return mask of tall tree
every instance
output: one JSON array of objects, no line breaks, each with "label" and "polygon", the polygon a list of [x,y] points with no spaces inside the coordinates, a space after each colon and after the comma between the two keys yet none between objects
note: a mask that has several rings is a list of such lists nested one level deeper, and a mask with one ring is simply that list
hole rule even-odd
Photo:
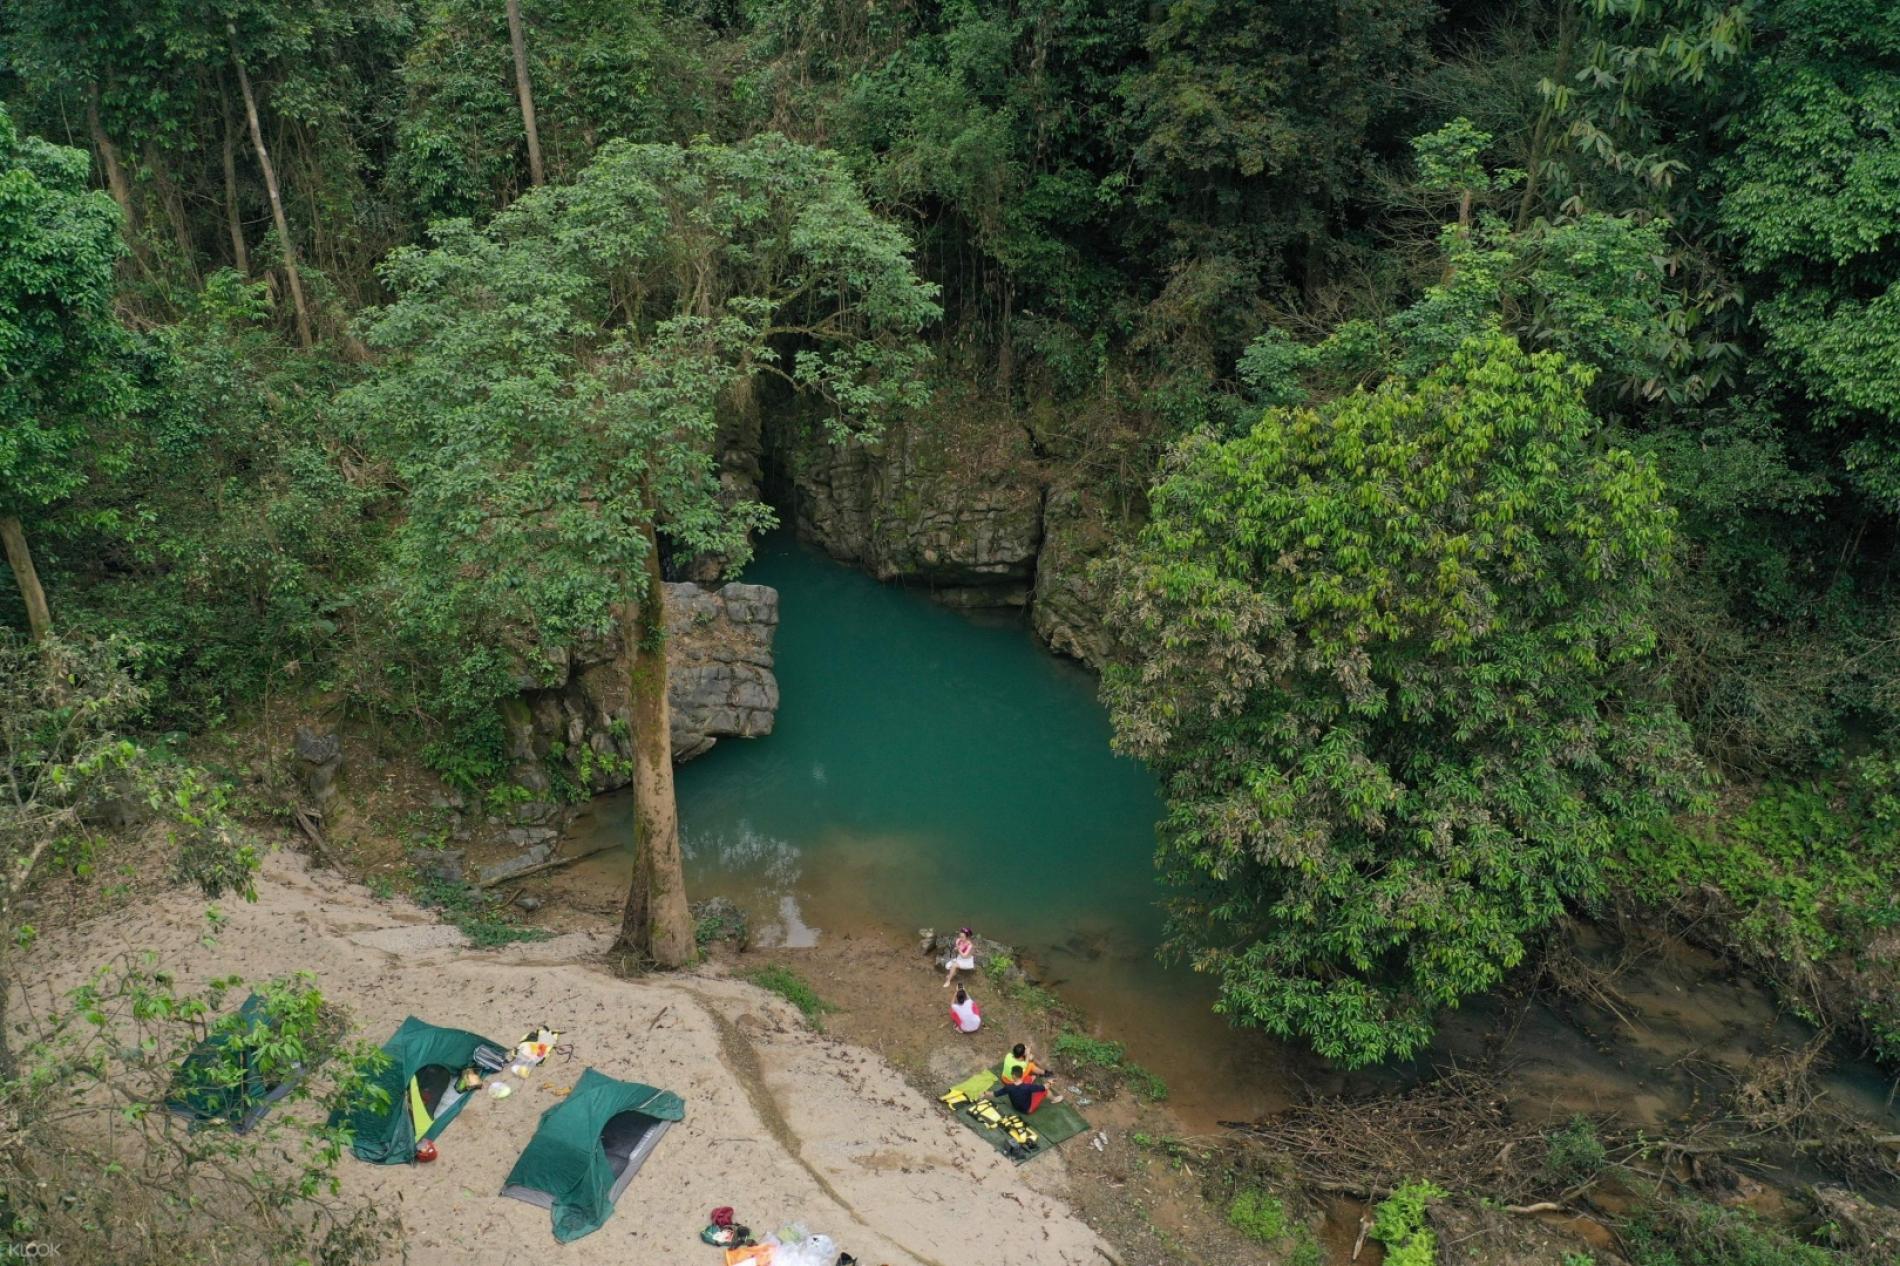
[{"label": "tall tree", "polygon": [[113,314],[114,266],[122,251],[119,210],[108,195],[88,189],[90,163],[85,153],[17,134],[7,113],[0,109],[0,539],[20,589],[33,637],[43,640],[52,629],[51,613],[34,565],[23,520],[80,488],[103,439],[93,429],[117,416],[127,402],[129,385],[122,366],[123,333]]},{"label": "tall tree", "polygon": [[235,23],[227,23],[230,56],[236,75],[252,142],[264,183],[282,253],[288,287],[291,294],[300,342],[306,349],[314,345],[314,336],[305,300],[297,257],[297,243],[291,235],[276,174],[264,137],[255,94],[238,43],[238,33]]},{"label": "tall tree", "polygon": [[1111,624],[1132,654],[1104,677],[1120,747],[1154,764],[1169,797],[1159,857],[1175,884],[1173,945],[1220,979],[1219,1009],[1235,1022],[1305,1039],[1324,1055],[1354,1066],[1414,1052],[1431,1036],[1435,1011],[1495,985],[1567,903],[1593,894],[1614,823],[1669,807],[1690,768],[1680,724],[1653,690],[1651,595],[1670,543],[1670,519],[1652,468],[1602,443],[1583,397],[1591,372],[1496,333],[1473,339],[1421,380],[1394,379],[1314,408],[1272,410],[1248,436],[1187,441],[1151,493],[1152,523],[1112,568]]},{"label": "tall tree", "polygon": [[628,953],[670,968],[694,952],[679,853],[668,730],[661,537],[684,549],[743,558],[747,532],[767,520],[763,507],[722,499],[711,449],[718,401],[758,377],[770,375],[824,403],[837,430],[874,426],[885,412],[917,398],[918,331],[937,311],[931,291],[914,277],[904,236],[874,215],[836,156],[768,136],[735,147],[608,144],[574,184],[531,190],[482,229],[455,220],[436,225],[434,246],[397,252],[384,271],[397,300],[375,317],[369,338],[390,357],[355,399],[399,438],[394,458],[411,492],[391,599],[412,634],[437,648],[447,718],[476,724],[516,689],[519,670],[587,635],[620,626],[636,801],[635,865],[619,944]]},{"label": "tall tree", "polygon": [[531,184],[537,186],[545,182],[544,172],[530,76],[523,20],[519,0],[506,0],[506,6],[517,94],[527,147]]}]

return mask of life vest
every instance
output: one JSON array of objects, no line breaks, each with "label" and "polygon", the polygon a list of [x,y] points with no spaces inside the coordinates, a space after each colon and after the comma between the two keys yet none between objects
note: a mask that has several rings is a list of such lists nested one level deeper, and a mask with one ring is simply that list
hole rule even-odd
[{"label": "life vest", "polygon": [[1002,1080],[1007,1084],[1014,1084],[1023,1080],[1031,1066],[1030,1061],[1016,1057],[1012,1054],[1006,1054],[1001,1064]]}]

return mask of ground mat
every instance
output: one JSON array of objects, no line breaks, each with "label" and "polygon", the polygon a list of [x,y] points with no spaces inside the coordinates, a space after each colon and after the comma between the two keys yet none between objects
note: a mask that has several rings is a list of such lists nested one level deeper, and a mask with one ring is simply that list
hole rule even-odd
[{"label": "ground mat", "polygon": [[[1038,1146],[1026,1155],[1013,1158],[1019,1164],[1053,1150],[1063,1142],[1089,1130],[1089,1125],[1070,1103],[1055,1104],[1045,1100],[1041,1109],[1022,1118],[1026,1125],[1037,1135]],[[969,1113],[966,1105],[960,1104],[950,1109],[959,1121],[974,1131],[998,1151],[1006,1154],[1012,1140],[1005,1129],[990,1126]],[[1000,1067],[976,1074],[942,1092],[946,1095],[959,1091],[967,1097],[976,1098],[1000,1082]],[[997,1104],[1000,1114],[1009,1115],[1012,1111],[1005,1099]]]}]

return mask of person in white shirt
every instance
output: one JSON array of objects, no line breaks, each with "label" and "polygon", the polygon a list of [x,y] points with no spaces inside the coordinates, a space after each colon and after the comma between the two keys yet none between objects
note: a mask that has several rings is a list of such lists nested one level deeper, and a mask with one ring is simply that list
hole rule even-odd
[{"label": "person in white shirt", "polygon": [[970,998],[963,988],[959,987],[950,1008],[953,1024],[964,1034],[975,1033],[981,1027],[981,1015],[980,1006]]}]

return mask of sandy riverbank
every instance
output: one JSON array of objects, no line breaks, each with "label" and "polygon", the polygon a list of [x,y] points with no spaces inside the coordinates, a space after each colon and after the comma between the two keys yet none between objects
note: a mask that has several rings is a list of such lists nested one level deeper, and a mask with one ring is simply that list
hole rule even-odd
[{"label": "sandy riverbank", "polygon": [[[380,1042],[408,1013],[506,1041],[541,1021],[565,1030],[575,1058],[543,1067],[507,1101],[481,1097],[442,1136],[441,1159],[433,1165],[384,1168],[344,1161],[345,1190],[403,1210],[411,1263],[495,1266],[559,1261],[579,1266],[667,1263],[714,1265],[719,1254],[696,1239],[710,1207],[731,1204],[755,1230],[800,1220],[871,1266],[1068,1266],[1115,1261],[1106,1245],[1063,1202],[1070,1175],[1060,1153],[1019,1170],[944,1116],[874,1053],[813,1032],[789,1006],[756,988],[707,970],[637,981],[618,980],[596,965],[606,938],[585,932],[489,952],[470,949],[458,932],[405,902],[375,900],[364,889],[280,851],[265,860],[256,904],[225,903],[228,920],[213,944],[203,944],[203,902],[182,891],[46,936],[21,972],[47,990],[69,987],[91,967],[130,949],[150,950],[187,984],[234,972],[254,980],[299,970],[314,971],[326,993],[349,1009],[362,1035]],[[546,1211],[494,1195],[556,1088],[569,1086],[588,1064],[614,1076],[661,1085],[685,1096],[689,1114],[643,1170],[603,1230],[564,1248],[554,1244]]]}]

